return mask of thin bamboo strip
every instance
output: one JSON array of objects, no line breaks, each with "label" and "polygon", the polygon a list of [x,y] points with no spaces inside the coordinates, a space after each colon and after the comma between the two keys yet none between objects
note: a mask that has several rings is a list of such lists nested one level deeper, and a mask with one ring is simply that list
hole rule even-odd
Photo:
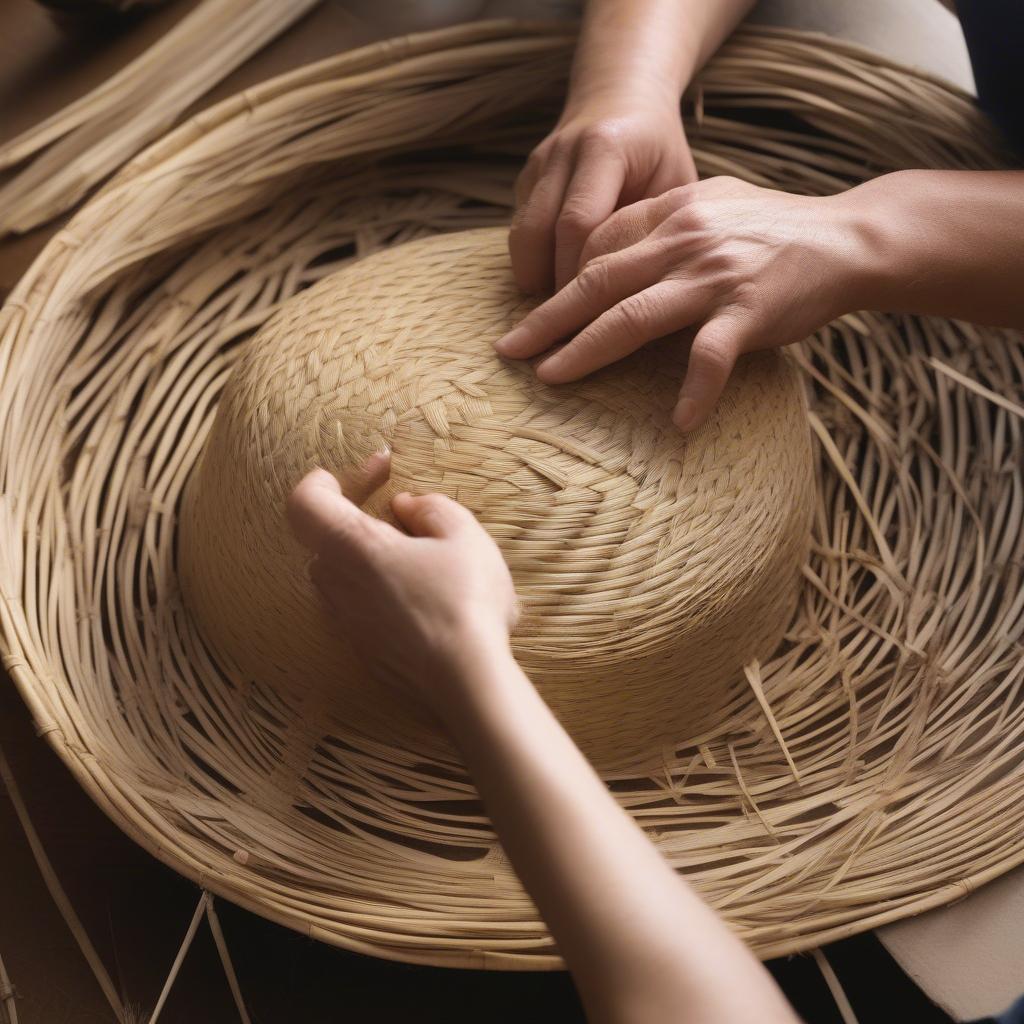
[{"label": "thin bamboo strip", "polygon": [[175,982],[181,967],[194,939],[200,923],[207,911],[210,900],[209,894],[204,891],[201,895],[192,918],[190,922],[153,1010],[149,1018],[149,1024],[156,1024],[161,1014]]},{"label": "thin bamboo strip", "polygon": [[214,904],[214,897],[209,896],[206,906],[206,911],[209,925],[239,1016],[243,1024],[251,1024],[251,1019],[246,1008],[234,968]]},{"label": "thin bamboo strip", "polygon": [[25,232],[65,212],[141,148],[171,126],[184,110],[258,50],[309,12],[320,0],[291,0],[285,5],[276,0],[204,0],[141,56],[84,97],[0,147],[0,171],[31,161],[0,186],[0,234]]},{"label": "thin bamboo strip", "polygon": [[0,956],[0,1008],[3,1024],[18,1024],[18,1016],[16,1002],[16,993],[4,964]]},{"label": "thin bamboo strip", "polygon": [[[205,644],[178,592],[176,515],[226,380],[248,338],[294,293],[366,254],[432,234],[504,222],[520,154],[544,131],[572,46],[556,32],[497,23],[397,41],[295,72],[203,113],[133,160],[55,239],[0,312],[0,634],[8,668],[42,732],[100,806],[147,849],[208,890],[321,940],[409,962],[511,969],[558,967],[557,952],[499,849],[470,782],[451,755],[431,759],[339,724],[221,661]],[[757,673],[763,701],[740,673],[718,722],[657,752],[657,769],[608,771],[609,785],[669,858],[765,957],[805,949],[953,900],[1024,860],[1024,593],[1024,477],[1021,466],[1024,354],[1018,334],[929,319],[861,313],[835,322],[795,352],[812,397],[819,445],[812,549],[788,637]],[[702,76],[703,126],[689,125],[700,167],[821,195],[904,166],[998,167],[1004,158],[963,95],[857,49],[791,33],[757,31],[740,34]]]},{"label": "thin bamboo strip", "polygon": [[[113,982],[57,876],[39,838],[3,751],[0,748],[0,781],[4,785],[44,882],[50,895],[93,973],[117,1020],[123,1024],[127,1020],[124,1006]],[[9,980],[0,964],[0,995],[7,1004],[7,1009],[13,1021],[17,1020],[12,997],[9,992]]]},{"label": "thin bamboo strip", "polygon": [[858,1024],[858,1020],[843,989],[841,984],[825,954],[821,949],[815,949],[812,954],[828,986],[844,1024]]}]

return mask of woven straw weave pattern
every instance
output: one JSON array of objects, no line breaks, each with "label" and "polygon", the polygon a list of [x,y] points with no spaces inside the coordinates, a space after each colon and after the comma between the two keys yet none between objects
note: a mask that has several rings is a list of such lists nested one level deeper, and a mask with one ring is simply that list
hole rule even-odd
[{"label": "woven straw weave pattern", "polygon": [[[208,435],[221,391],[246,342],[289,297],[359,257],[427,235],[507,222],[514,172],[552,117],[573,41],[550,30],[494,23],[390,43],[300,70],[208,111],[140,156],[57,235],[0,312],[0,639],[5,663],[42,733],[105,812],[146,848],[205,887],[314,937],[384,956],[431,963],[513,968],[558,966],[548,935],[504,860],[465,776],[449,759],[426,761],[357,733],[324,733],[271,687],[215,664],[181,598],[178,572],[180,500]],[[1021,431],[1024,408],[1024,358],[1019,334],[924,318],[859,314],[840,320],[791,352],[813,393],[808,420],[814,437],[817,484],[810,548],[796,610],[779,651],[734,679],[720,725],[682,745],[663,746],[658,770],[605,773],[616,795],[665,853],[763,956],[801,949],[952,900],[1024,859],[1024,631]],[[898,167],[999,167],[1004,159],[966,96],[854,48],[792,33],[749,31],[734,38],[700,77],[688,129],[702,174],[728,173],[794,191],[824,194]]]},{"label": "woven straw weave pattern", "polygon": [[795,369],[779,354],[763,353],[742,361],[712,421],[697,436],[683,440],[670,418],[685,363],[683,342],[672,338],[571,388],[544,388],[526,366],[501,362],[490,346],[530,308],[513,286],[505,230],[489,228],[427,238],[374,255],[330,277],[286,304],[250,343],[225,389],[211,437],[186,498],[180,540],[182,579],[190,606],[213,649],[251,676],[302,703],[308,689],[317,706],[337,705],[335,722],[429,754],[436,729],[415,727],[401,700],[385,698],[371,680],[363,680],[327,627],[305,570],[306,555],[288,535],[282,516],[286,496],[313,464],[344,477],[386,443],[392,452],[393,478],[386,493],[442,491],[470,507],[499,542],[515,578],[523,614],[513,642],[518,658],[582,748],[603,768],[660,762],[661,747],[707,730],[744,663],[773,654],[791,617],[809,538],[813,477],[805,398]]}]

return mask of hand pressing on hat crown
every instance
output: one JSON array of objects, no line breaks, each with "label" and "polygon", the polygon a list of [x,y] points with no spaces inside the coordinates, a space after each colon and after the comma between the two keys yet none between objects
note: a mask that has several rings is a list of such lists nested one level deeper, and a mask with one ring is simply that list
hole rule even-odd
[{"label": "hand pressing on hat crown", "polygon": [[689,83],[752,5],[752,0],[717,0],[712,4],[693,0],[589,0],[584,6],[563,112],[552,132],[535,148],[516,184],[517,209],[510,234],[510,252],[515,279],[522,290],[533,293],[564,287],[577,271],[579,256],[590,233],[618,208],[697,180],[696,167],[685,136],[680,109],[681,96]]},{"label": "hand pressing on hat crown", "polygon": [[314,555],[309,571],[331,614],[375,678],[411,694],[444,718],[447,685],[461,677],[453,663],[479,646],[507,648],[509,633],[517,617],[516,596],[509,571],[495,543],[467,509],[443,495],[396,494],[390,505],[401,530],[360,510],[359,505],[387,480],[390,464],[388,454],[374,455],[354,478],[346,481],[344,495],[337,479],[325,470],[315,469],[300,482],[288,500],[287,513],[295,535]]},{"label": "hand pressing on hat crown", "polygon": [[651,101],[620,92],[569,104],[553,131],[534,149],[516,183],[516,211],[509,234],[510,255],[517,284],[525,293],[540,293],[564,287],[576,273],[583,248],[590,234],[620,206],[653,196],[697,178],[696,172],[684,133],[677,96]]},{"label": "hand pressing on hat crown", "polygon": [[[654,339],[679,331],[692,331],[688,366],[673,418],[680,430],[694,429],[706,420],[722,392],[737,358],[746,351],[797,342],[839,315],[856,308],[869,263],[860,224],[845,196],[807,197],[767,189],[722,176],[682,187],[621,209],[591,233],[581,253],[579,273],[555,295],[538,307],[495,345],[499,355],[523,360],[548,353],[535,367],[539,379],[552,385],[573,381],[629,355]],[[547,351],[566,338],[565,346]]]}]

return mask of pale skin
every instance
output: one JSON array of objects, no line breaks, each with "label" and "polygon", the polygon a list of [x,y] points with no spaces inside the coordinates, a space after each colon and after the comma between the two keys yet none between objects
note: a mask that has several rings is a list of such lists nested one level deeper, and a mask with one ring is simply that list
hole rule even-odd
[{"label": "pale skin", "polygon": [[332,474],[315,469],[296,487],[287,512],[296,536],[313,554],[311,573],[333,622],[381,685],[427,705],[458,746],[513,866],[545,919],[573,977],[589,1020],[603,1024],[721,1024],[738,1021],[790,1024],[798,1020],[762,965],[667,863],[607,790],[515,661],[509,644],[518,609],[512,579],[495,543],[466,509],[444,496],[398,494],[391,504],[397,527],[366,514],[357,506],[386,478],[390,462],[386,454],[373,457],[358,478],[346,482],[347,497]]},{"label": "pale skin", "polygon": [[[626,169],[650,163],[650,142],[642,132],[618,132],[586,149],[585,171],[547,170],[556,142],[600,96],[621,124],[635,124],[653,116],[667,124],[667,99],[710,54],[749,4],[704,4],[705,18],[695,17],[689,4],[628,3],[608,0],[589,6],[564,117],[527,164],[525,183],[532,184],[531,166],[546,168],[540,184],[520,191],[510,250],[516,280],[527,290],[538,291],[554,266],[557,291],[495,345],[499,355],[516,359],[539,358],[535,369],[540,380],[555,385],[573,381],[628,355],[655,338],[681,331],[690,354],[673,419],[684,432],[700,427],[710,415],[739,356],[748,351],[796,342],[839,316],[862,309],[948,316],[994,326],[1024,328],[1024,172],[905,171],[882,176],[834,197],[805,197],[757,187],[728,177],[697,182],[688,170],[667,190],[660,173],[621,189],[614,204],[608,201]],[[665,33],[672,6],[681,20],[690,12],[685,35]],[[561,192],[561,206],[533,199],[546,181],[546,196],[558,195],[564,179],[572,183]],[[615,58],[617,25],[633,49]],[[651,74],[664,76],[660,101],[650,97]],[[681,127],[663,133],[675,146]],[[667,52],[686,40],[675,63]],[[615,18],[634,21],[628,32]],[[594,113],[587,124],[602,123]]]},{"label": "pale skin", "polygon": [[[536,373],[546,384],[565,384],[623,358],[653,339],[681,330],[691,350],[674,417],[681,430],[696,429],[709,417],[738,357],[746,351],[794,343],[843,313],[864,309],[941,315],[1024,328],[1024,173],[911,171],[887,175],[837,196],[817,198],[790,195],[723,178],[699,182],[677,110],[681,91],[752,4],[746,0],[591,0],[587,7],[564,113],[520,175],[510,248],[514,275],[524,292],[557,292],[496,345],[501,356],[536,359]],[[364,514],[357,505],[387,477],[388,457],[382,454],[342,488],[330,474],[314,470],[295,490],[288,507],[293,530],[314,556],[311,571],[330,615],[380,683],[427,705],[458,746],[514,867],[544,916],[576,982],[589,1019],[596,1022],[793,1022],[797,1019],[763,967],[664,860],[607,791],[516,663],[508,640],[517,615],[514,588],[499,551],[469,512],[444,497],[397,495],[391,505],[397,528]]]}]

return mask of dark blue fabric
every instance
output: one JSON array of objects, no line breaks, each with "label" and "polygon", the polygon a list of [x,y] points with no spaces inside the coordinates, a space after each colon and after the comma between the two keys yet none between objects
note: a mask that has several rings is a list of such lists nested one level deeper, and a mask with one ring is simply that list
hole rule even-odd
[{"label": "dark blue fabric", "polygon": [[1012,143],[1024,153],[1024,0],[958,0],[957,8],[972,64],[980,106],[1002,129]]},{"label": "dark blue fabric", "polygon": [[976,1022],[976,1024],[1024,1024],[1024,996],[1022,996],[1013,1006],[1002,1015],[996,1018],[989,1018],[983,1021]]}]

